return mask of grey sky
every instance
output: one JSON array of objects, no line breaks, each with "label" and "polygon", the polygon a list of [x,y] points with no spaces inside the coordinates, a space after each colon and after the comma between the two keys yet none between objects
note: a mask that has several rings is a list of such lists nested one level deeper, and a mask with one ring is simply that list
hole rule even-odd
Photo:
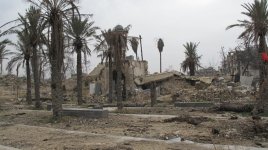
[{"label": "grey sky", "polygon": [[[198,49],[198,53],[203,56],[201,60],[202,66],[208,67],[209,65],[216,66],[220,64],[219,53],[221,46],[223,46],[228,49],[237,46],[237,37],[242,30],[237,28],[226,31],[225,29],[228,25],[236,23],[238,19],[243,19],[244,17],[240,12],[244,10],[240,5],[246,2],[252,2],[252,0],[80,0],[81,13],[94,13],[93,19],[96,25],[104,29],[113,28],[115,25],[120,24],[124,26],[131,25],[130,35],[135,36],[142,35],[143,39],[143,43],[144,59],[149,61],[149,70],[151,73],[159,71],[159,53],[156,46],[156,41],[159,37],[163,38],[165,45],[162,56],[163,56],[163,71],[171,66],[176,70],[180,70],[180,64],[185,58],[183,44],[189,41],[196,42],[200,42]],[[22,15],[29,4],[25,0],[0,0],[0,23],[1,25],[6,22],[16,18],[19,11]],[[94,53],[90,58],[91,64],[90,70],[100,62]],[[133,55],[132,49],[127,53]]]}]

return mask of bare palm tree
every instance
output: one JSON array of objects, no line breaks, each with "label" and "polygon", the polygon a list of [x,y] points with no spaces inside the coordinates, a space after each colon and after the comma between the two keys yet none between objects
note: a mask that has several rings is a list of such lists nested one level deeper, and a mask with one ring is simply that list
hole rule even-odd
[{"label": "bare palm tree", "polygon": [[92,41],[94,34],[95,36],[96,31],[98,28],[93,26],[94,22],[90,22],[87,18],[83,20],[79,17],[75,16],[76,17],[73,17],[66,31],[68,36],[71,40],[72,46],[77,54],[77,93],[78,105],[82,105],[83,102],[82,97],[82,52],[83,52],[85,56],[88,55],[90,55],[91,51],[88,47],[87,44],[91,39]]},{"label": "bare palm tree", "polygon": [[159,38],[157,43],[157,47],[159,51],[160,55],[160,74],[162,71],[162,52],[164,47],[164,43],[162,39],[160,38]]},{"label": "bare palm tree", "polygon": [[198,44],[196,43],[190,42],[188,42],[184,45],[183,45],[186,51],[185,52],[186,57],[184,61],[182,62],[181,66],[184,72],[186,72],[189,68],[190,74],[190,76],[194,76],[195,74],[196,69],[200,66],[200,62],[199,61],[201,57],[202,56],[198,56],[197,51]]},{"label": "bare palm tree", "polygon": [[227,29],[229,29],[235,27],[241,27],[245,29],[239,36],[238,38],[245,38],[252,42],[259,42],[258,47],[259,51],[259,65],[260,83],[259,98],[258,103],[255,110],[259,112],[263,112],[265,108],[265,106],[267,110],[268,104],[268,91],[266,90],[268,86],[268,68],[267,63],[266,63],[261,59],[262,54],[267,54],[267,46],[265,37],[266,37],[268,29],[268,5],[267,0],[254,0],[254,2],[252,3],[245,3],[241,6],[247,11],[241,13],[245,15],[245,16],[249,18],[249,20],[241,20],[237,21],[240,23],[228,26]]}]

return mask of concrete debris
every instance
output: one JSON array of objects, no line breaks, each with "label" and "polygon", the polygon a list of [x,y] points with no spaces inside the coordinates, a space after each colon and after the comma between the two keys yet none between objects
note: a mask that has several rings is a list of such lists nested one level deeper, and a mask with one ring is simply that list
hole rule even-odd
[{"label": "concrete debris", "polygon": [[184,80],[179,80],[174,80],[169,83],[164,83],[161,87],[161,91],[165,91],[166,92],[161,92],[161,94],[172,94],[173,100],[190,102],[189,101],[195,102],[202,101],[208,101],[219,102],[228,101],[249,100],[253,100],[254,98],[254,92],[253,92],[242,86],[237,83],[230,82],[226,81],[223,77],[218,77],[220,78],[196,78],[192,80],[195,81],[195,85],[193,86],[192,87],[188,80],[191,78],[188,78]]}]

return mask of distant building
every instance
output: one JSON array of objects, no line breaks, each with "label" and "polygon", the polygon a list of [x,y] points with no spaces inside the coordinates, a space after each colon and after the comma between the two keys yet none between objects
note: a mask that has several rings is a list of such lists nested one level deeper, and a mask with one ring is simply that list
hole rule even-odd
[{"label": "distant building", "polygon": [[215,70],[213,67],[209,67],[207,68],[203,68],[196,71],[196,76],[204,76],[208,77],[211,76],[209,77],[214,76],[220,73],[218,72],[220,71]]},{"label": "distant building", "polygon": [[242,85],[251,86],[255,86],[259,78],[258,58],[258,52],[256,47],[251,47],[246,50],[242,50],[242,51],[235,50],[228,52],[228,54],[226,58],[226,60],[223,60],[222,65],[220,69],[221,74],[229,75],[231,76],[233,81],[237,82],[241,82]]}]

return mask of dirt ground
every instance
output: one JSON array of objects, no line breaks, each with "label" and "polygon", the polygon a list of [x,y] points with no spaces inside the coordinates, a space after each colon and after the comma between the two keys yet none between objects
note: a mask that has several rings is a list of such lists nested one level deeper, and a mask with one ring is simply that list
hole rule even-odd
[{"label": "dirt ground", "polygon": [[[149,108],[129,108],[119,112],[110,113],[108,118],[98,119],[92,119],[77,117],[64,117],[59,121],[51,120],[52,112],[44,110],[34,110],[27,106],[21,104],[16,106],[13,101],[1,100],[0,111],[0,145],[10,146],[22,149],[131,149],[215,149],[213,145],[238,145],[250,147],[267,148],[268,144],[268,134],[265,126],[262,132],[255,129],[256,124],[260,126],[268,125],[268,121],[265,117],[260,120],[254,120],[249,116],[243,114],[227,113],[217,113],[206,110],[169,108],[165,107]],[[186,141],[192,141],[197,143],[212,144],[209,148],[204,145],[190,144]],[[206,118],[195,122],[201,118]]]},{"label": "dirt ground", "polygon": [[[150,150],[185,150],[198,149],[196,150],[209,149],[217,150],[226,149],[242,150],[253,149],[268,149],[268,118],[254,119],[248,114],[244,113],[220,112],[207,109],[183,109],[175,108],[170,102],[158,105],[154,108],[148,107],[138,107],[126,108],[122,111],[115,111],[110,108],[109,117],[101,119],[93,119],[78,117],[71,117],[65,116],[59,121],[51,120],[52,112],[45,110],[34,110],[32,106],[27,106],[24,101],[16,98],[16,92],[12,86],[4,85],[0,87],[0,147],[5,146],[21,149],[37,150],[42,149],[71,150],[89,149],[92,150]],[[49,94],[49,85],[42,88],[43,97]],[[25,97],[25,87],[18,92],[20,97]],[[69,101],[66,103],[73,103]]]}]

